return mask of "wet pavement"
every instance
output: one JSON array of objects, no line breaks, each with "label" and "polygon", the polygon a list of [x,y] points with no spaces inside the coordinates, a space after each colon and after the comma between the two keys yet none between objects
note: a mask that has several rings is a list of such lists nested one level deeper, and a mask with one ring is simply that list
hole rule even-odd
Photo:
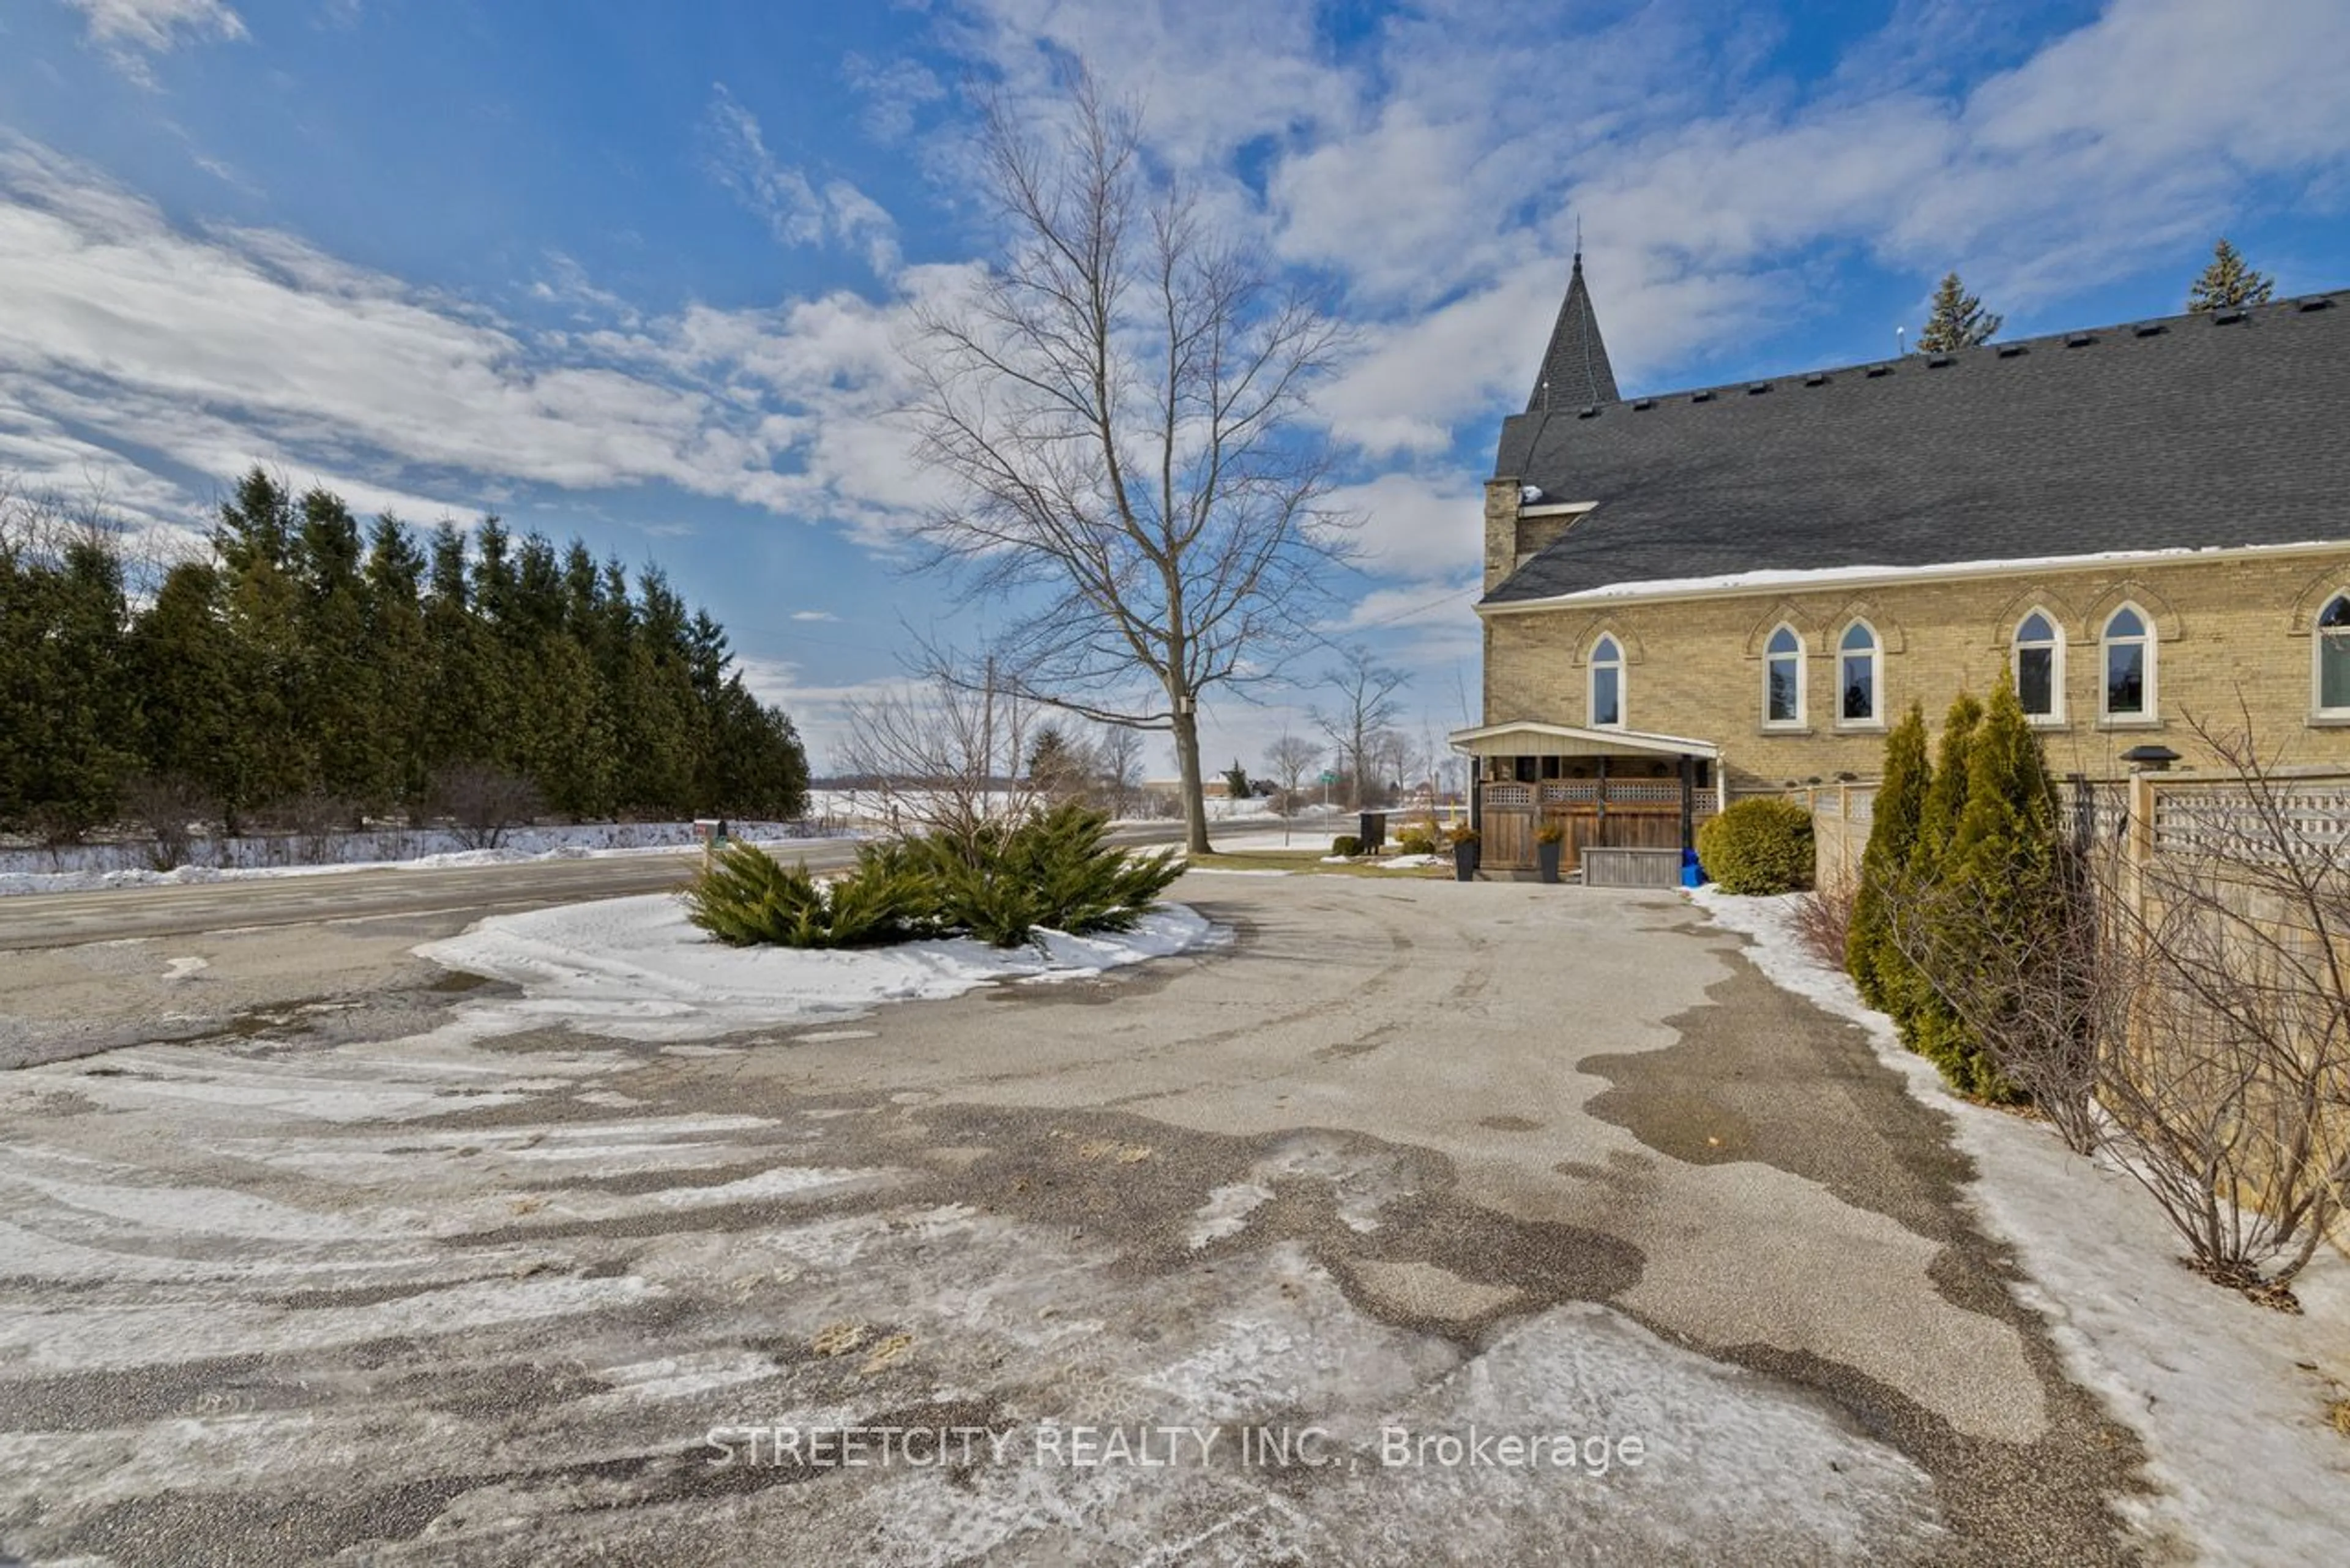
[{"label": "wet pavement", "polygon": [[0,1076],[0,1552],[132,1563],[298,1561],[1075,1562],[2106,1563],[2137,1557],[2106,1505],[2136,1484],[2137,1441],[2064,1378],[2038,1319],[2012,1304],[2013,1259],[1973,1227],[1943,1118],[1908,1098],[1855,1030],[1772,988],[1679,897],[1501,884],[1192,875],[1174,893],[1232,929],[1228,946],[1071,984],[1005,987],[804,1029],[645,1044],[538,1027],[512,987],[467,985],[406,955],[446,923],[350,923],[298,998],[300,931],[57,950],[73,973],[106,971],[117,1023],[202,975],[245,1005],[176,1043],[146,1043]]}]

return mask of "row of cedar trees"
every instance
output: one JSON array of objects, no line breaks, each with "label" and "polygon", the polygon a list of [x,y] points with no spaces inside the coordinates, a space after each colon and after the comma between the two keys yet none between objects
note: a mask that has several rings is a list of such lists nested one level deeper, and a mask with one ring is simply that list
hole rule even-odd
[{"label": "row of cedar trees", "polygon": [[[2068,917],[2076,869],[2066,854],[2057,798],[2042,748],[2009,679],[2003,674],[1988,704],[1963,693],[1952,703],[1931,762],[1922,710],[1915,703],[1887,737],[1885,770],[1876,800],[1847,939],[1846,966],[1865,1001],[1893,1018],[1906,1044],[1934,1063],[1954,1090],[1986,1101],[2012,1103],[2027,1096],[2000,1071],[1991,1050],[1904,951],[1927,943],[1940,961],[1966,968],[1997,943],[2029,949],[2054,937]],[[1908,944],[1897,940],[1897,920],[1917,919],[1921,909],[1937,924],[1932,932],[1909,931]]]},{"label": "row of cedar trees", "polygon": [[331,800],[356,811],[423,808],[444,769],[490,767],[531,782],[547,809],[570,817],[798,815],[806,801],[806,755],[790,719],[754,699],[732,670],[724,632],[705,612],[690,612],[656,566],[639,571],[633,595],[620,564],[484,521],[471,541],[447,521],[421,538],[387,514],[363,529],[339,497],[317,488],[297,496],[256,467],[222,506],[210,559],[174,566],[147,603],[130,601],[120,548],[102,532],[86,529],[39,558],[0,550],[0,822],[66,836],[116,819],[135,780],[169,779],[192,791],[234,827],[295,801]]}]

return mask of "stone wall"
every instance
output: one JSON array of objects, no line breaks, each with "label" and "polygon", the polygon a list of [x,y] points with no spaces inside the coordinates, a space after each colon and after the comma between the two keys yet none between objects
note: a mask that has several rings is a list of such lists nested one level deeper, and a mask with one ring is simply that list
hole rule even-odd
[{"label": "stone wall", "polygon": [[[1986,694],[2010,659],[2013,628],[2035,607],[2045,611],[2063,631],[2063,717],[2043,730],[2052,769],[2109,777],[2127,771],[2119,754],[2148,741],[2169,746],[2194,767],[2213,762],[2184,721],[2200,717],[2219,731],[2240,730],[2248,707],[2264,762],[2350,765],[2350,722],[2314,718],[2312,624],[2332,594],[2350,589],[2350,546],[2323,552],[2127,562],[1855,588],[1847,585],[1491,614],[1485,618],[1485,722],[1587,722],[1588,652],[1601,633],[1613,634],[1625,650],[1625,728],[1716,742],[1732,790],[1872,776],[1881,770],[1883,733],[1913,700],[1924,704],[1931,730],[1959,691]],[[2157,639],[2151,721],[2100,720],[2101,632],[2108,616],[2125,601],[2142,608]],[[1848,725],[1836,719],[1837,641],[1855,618],[1867,619],[1882,641],[1880,722]],[[1804,722],[1793,728],[1764,726],[1764,643],[1783,621],[1804,639]],[[1493,579],[1503,498],[1496,486],[1487,493],[1488,579]]]}]

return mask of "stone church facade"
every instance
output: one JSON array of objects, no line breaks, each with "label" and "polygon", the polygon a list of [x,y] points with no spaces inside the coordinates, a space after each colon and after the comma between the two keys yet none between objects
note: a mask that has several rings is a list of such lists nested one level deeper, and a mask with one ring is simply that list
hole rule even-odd
[{"label": "stone church facade", "polygon": [[2016,683],[2058,771],[2113,776],[2134,747],[2162,746],[2190,766],[2212,761],[2195,727],[2251,733],[2265,761],[2350,765],[2350,291],[1629,400],[1618,395],[1578,257],[1527,409],[1505,421],[1484,502],[1484,722],[1452,737],[1508,798],[1591,794],[1588,780],[1678,780],[1705,805],[1733,794],[1877,773],[1884,733],[1914,700],[1933,723],[1961,690],[1986,695],[2003,671]]}]

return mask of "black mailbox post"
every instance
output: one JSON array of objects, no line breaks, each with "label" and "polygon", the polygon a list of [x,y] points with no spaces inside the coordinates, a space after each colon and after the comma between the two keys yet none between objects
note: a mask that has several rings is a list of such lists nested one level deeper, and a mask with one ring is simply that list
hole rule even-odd
[{"label": "black mailbox post", "polygon": [[1367,811],[1360,814],[1357,836],[1361,853],[1367,855],[1377,853],[1384,847],[1387,816],[1387,813]]}]

